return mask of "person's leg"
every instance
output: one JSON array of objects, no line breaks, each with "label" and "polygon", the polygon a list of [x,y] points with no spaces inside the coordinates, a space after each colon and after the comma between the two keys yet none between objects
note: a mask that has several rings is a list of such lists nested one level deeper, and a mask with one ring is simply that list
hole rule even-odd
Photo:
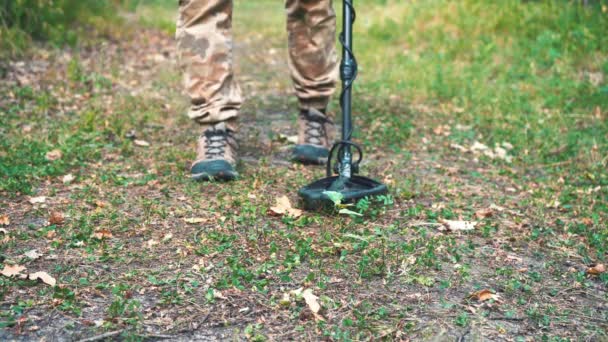
[{"label": "person's leg", "polygon": [[236,121],[242,102],[241,91],[234,78],[232,67],[232,0],[180,0],[176,35],[177,39],[180,64],[184,72],[184,83],[186,92],[190,99],[191,105],[188,116],[202,126],[203,133],[199,139],[197,158],[192,167],[192,177],[197,180],[210,178],[231,179],[237,176],[234,167],[236,160],[236,144],[234,140],[234,134],[237,128]]},{"label": "person's leg", "polygon": [[335,92],[338,75],[338,61],[335,47],[336,39],[336,17],[332,5],[332,0],[286,0],[288,38],[289,52],[289,64],[294,87],[300,104],[299,127],[299,140],[294,152],[295,159],[305,162],[318,163],[324,162],[327,157],[329,144],[332,138],[333,124],[325,112],[331,96]]}]

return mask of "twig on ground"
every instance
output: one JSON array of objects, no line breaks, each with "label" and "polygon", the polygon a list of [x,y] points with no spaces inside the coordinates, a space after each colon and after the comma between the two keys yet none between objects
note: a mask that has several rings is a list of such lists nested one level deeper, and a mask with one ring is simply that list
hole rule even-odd
[{"label": "twig on ground", "polygon": [[416,222],[408,224],[408,226],[413,227],[431,226],[440,226],[444,225],[442,223],[426,222]]},{"label": "twig on ground", "polygon": [[141,337],[148,339],[150,338],[163,339],[175,339],[176,337],[175,335],[171,335],[155,334],[139,334],[136,336]]},{"label": "twig on ground", "polygon": [[514,321],[523,321],[526,319],[519,317],[514,317],[498,316],[494,316],[496,317],[491,317],[488,319],[493,320],[497,320]]},{"label": "twig on ground", "polygon": [[125,329],[121,329],[119,330],[113,331],[98,335],[84,339],[83,339],[78,342],[90,342],[99,341],[108,338],[113,337],[122,333]]},{"label": "twig on ground", "polygon": [[463,342],[464,341],[466,336],[470,333],[470,328],[468,328],[459,338],[457,341],[459,342]]}]

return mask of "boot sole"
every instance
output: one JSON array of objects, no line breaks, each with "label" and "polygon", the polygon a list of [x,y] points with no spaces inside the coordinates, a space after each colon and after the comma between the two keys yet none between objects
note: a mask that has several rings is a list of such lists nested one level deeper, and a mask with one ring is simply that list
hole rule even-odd
[{"label": "boot sole", "polygon": [[224,160],[214,160],[210,161],[206,161],[200,162],[194,165],[191,170],[191,179],[198,181],[210,181],[214,180],[225,181],[229,181],[234,180],[238,178],[238,173],[234,169],[234,168],[231,164]]},{"label": "boot sole", "polygon": [[330,151],[326,148],[318,146],[305,144],[295,145],[292,155],[292,159],[305,164],[310,164],[321,165],[326,164],[329,152]]}]

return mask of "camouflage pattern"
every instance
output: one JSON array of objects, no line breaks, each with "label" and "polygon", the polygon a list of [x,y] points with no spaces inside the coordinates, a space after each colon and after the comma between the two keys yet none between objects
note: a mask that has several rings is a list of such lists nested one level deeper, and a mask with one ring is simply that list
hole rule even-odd
[{"label": "camouflage pattern", "polygon": [[302,109],[316,108],[323,109],[327,106],[329,99],[335,90],[338,77],[338,60],[336,50],[336,17],[331,0],[286,0],[289,59],[289,65],[295,90]]},{"label": "camouflage pattern", "polygon": [[180,64],[184,70],[184,82],[186,91],[191,101],[189,117],[202,124],[210,124],[227,120],[236,117],[242,102],[241,92],[232,72],[232,42],[231,38],[232,18],[232,0],[180,0],[176,34],[178,42],[178,49]]},{"label": "camouflage pattern", "polygon": [[[232,67],[232,0],[180,0],[177,27],[177,35],[180,64],[184,71],[185,89],[191,101],[189,117],[204,126],[236,118],[243,100],[240,88],[235,79]],[[331,0],[286,0],[287,26],[289,37],[289,64],[296,93],[300,101],[301,108],[325,108],[335,89],[338,73],[338,65],[335,47],[336,19]]]}]

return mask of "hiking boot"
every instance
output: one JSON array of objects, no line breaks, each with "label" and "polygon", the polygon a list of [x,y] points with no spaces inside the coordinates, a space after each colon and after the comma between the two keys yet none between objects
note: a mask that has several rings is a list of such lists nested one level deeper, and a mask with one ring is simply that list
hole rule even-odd
[{"label": "hiking boot", "polygon": [[191,173],[191,178],[197,181],[212,180],[225,180],[223,181],[233,180],[239,176],[235,169],[237,153],[236,153],[238,146],[234,137],[235,132],[226,121],[207,127],[198,139],[197,160],[192,164]]},{"label": "hiking boot", "polygon": [[293,158],[298,161],[307,164],[322,164],[326,163],[328,156],[330,143],[334,130],[333,122],[327,117],[324,110],[312,109],[302,109],[299,116],[299,129],[298,142],[293,151]]}]

